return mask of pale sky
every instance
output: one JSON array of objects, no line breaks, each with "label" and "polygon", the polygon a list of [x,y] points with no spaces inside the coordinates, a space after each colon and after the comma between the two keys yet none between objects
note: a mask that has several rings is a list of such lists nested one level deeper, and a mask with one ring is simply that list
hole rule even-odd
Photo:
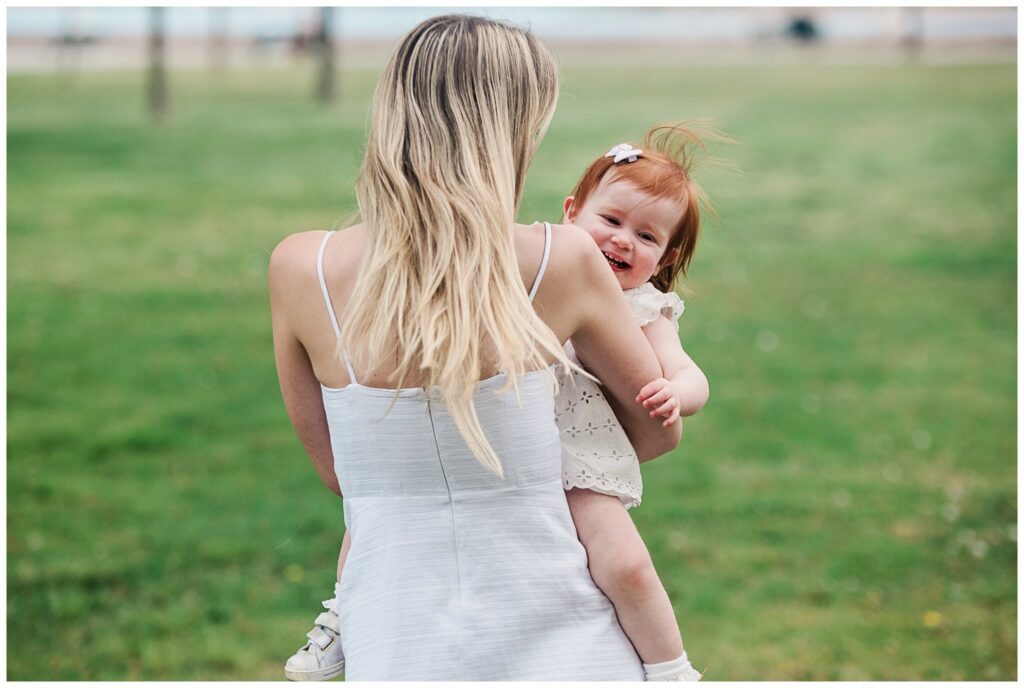
[{"label": "pale sky", "polygon": [[[335,10],[336,29],[340,38],[390,38],[402,35],[422,19],[444,12],[457,11],[499,18],[531,29],[540,37],[594,39],[629,36],[652,38],[745,38],[757,33],[776,32],[785,24],[787,10],[767,8],[590,7],[448,8],[412,7],[346,7]],[[52,8],[7,8],[7,35],[41,35],[50,36],[69,31],[100,36],[146,33],[146,7]],[[315,8],[234,7],[212,11],[201,7],[170,7],[166,13],[167,29],[171,35],[206,35],[212,21],[225,22],[230,36],[289,35],[315,21]],[[1014,38],[1016,34],[1016,7],[996,8],[926,8],[923,14],[925,36]],[[840,38],[861,38],[894,33],[903,21],[900,8],[813,8],[823,35]]]}]

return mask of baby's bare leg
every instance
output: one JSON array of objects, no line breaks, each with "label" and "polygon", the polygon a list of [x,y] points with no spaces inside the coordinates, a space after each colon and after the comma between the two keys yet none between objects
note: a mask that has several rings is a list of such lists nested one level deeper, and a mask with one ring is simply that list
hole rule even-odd
[{"label": "baby's bare leg", "polygon": [[624,506],[618,498],[575,487],[566,493],[571,512],[581,542],[587,551],[591,575],[599,588],[609,597],[615,608],[620,624],[644,663],[651,664],[674,660],[683,654],[683,645],[670,600],[656,573],[648,551]]}]

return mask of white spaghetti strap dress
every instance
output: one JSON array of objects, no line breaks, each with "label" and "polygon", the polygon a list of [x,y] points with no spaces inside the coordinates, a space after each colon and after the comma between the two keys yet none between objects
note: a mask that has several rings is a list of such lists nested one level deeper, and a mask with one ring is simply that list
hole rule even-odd
[{"label": "white spaghetti strap dress", "polygon": [[[503,462],[504,481],[485,469],[468,450],[436,389],[409,388],[396,390],[360,386],[346,352],[345,360],[352,383],[344,388],[321,387],[337,474],[344,497],[344,519],[352,540],[341,583],[340,636],[346,655],[346,680],[644,680],[641,662],[618,622],[611,603],[594,584],[562,490],[559,434],[554,422],[553,399],[543,371],[525,374],[519,381],[520,404],[513,391],[495,394],[505,381],[504,374],[480,381],[474,399],[484,432]],[[338,335],[337,321],[323,274],[323,254],[330,232],[319,249],[317,270],[331,322]],[[547,223],[544,257],[529,296],[533,299],[547,263],[551,229]]]}]

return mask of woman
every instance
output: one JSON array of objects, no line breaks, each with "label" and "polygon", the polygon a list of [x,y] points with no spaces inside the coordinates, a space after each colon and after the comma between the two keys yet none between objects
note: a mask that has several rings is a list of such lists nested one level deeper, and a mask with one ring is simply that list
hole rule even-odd
[{"label": "woman", "polygon": [[344,498],[347,539],[339,628],[350,680],[477,680],[606,679],[643,680],[640,662],[617,622],[611,605],[590,578],[561,487],[558,433],[553,420],[550,363],[566,360],[561,343],[571,338],[580,357],[601,380],[641,458],[662,454],[678,442],[680,425],[664,428],[633,400],[642,385],[660,373],[655,356],[629,357],[644,335],[611,324],[629,321],[628,307],[600,251],[583,231],[571,226],[513,224],[529,162],[553,114],[557,96],[556,66],[542,45],[527,33],[481,18],[443,15],[424,22],[406,36],[382,75],[374,97],[371,130],[356,193],[364,222],[339,233],[308,232],[287,237],[273,252],[269,275],[277,368],[288,415],[324,482]]}]

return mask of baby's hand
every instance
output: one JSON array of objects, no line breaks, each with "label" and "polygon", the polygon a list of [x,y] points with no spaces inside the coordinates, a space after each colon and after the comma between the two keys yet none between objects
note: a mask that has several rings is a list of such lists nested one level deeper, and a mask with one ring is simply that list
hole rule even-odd
[{"label": "baby's hand", "polygon": [[663,427],[667,427],[679,419],[679,411],[680,401],[678,396],[667,379],[663,378],[658,378],[644,386],[636,398],[636,402],[642,404],[645,409],[655,409],[649,413],[652,417],[659,416],[664,417]]}]

